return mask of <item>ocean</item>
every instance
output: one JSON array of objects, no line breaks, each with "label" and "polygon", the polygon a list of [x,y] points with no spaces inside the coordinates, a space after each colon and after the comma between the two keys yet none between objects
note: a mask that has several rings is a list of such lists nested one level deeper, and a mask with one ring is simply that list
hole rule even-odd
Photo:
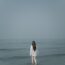
[{"label": "ocean", "polygon": [[[0,39],[0,65],[33,65],[31,64],[30,51],[30,46],[32,42],[32,40],[22,39],[24,40],[20,39]],[[36,41],[35,39],[37,46],[37,52],[38,50],[37,55],[37,65],[65,65],[65,40],[63,39],[37,39]]]}]

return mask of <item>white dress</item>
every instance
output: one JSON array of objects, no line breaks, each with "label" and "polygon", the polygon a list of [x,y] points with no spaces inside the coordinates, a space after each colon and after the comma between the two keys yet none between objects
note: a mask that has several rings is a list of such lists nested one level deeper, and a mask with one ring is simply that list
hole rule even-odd
[{"label": "white dress", "polygon": [[34,51],[32,46],[31,44],[30,51],[30,56],[37,56],[37,54],[36,50]]}]

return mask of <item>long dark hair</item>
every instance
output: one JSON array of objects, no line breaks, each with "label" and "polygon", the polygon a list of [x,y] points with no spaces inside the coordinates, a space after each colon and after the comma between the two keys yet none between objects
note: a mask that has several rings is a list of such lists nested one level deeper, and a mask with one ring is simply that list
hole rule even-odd
[{"label": "long dark hair", "polygon": [[36,51],[36,45],[35,41],[32,41],[33,50]]}]

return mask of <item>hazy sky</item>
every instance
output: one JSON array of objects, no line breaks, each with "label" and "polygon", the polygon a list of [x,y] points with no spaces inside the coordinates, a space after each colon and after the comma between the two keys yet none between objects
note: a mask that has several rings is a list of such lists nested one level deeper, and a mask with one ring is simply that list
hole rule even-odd
[{"label": "hazy sky", "polygon": [[65,38],[65,0],[0,0],[0,39],[4,39],[19,38]]}]

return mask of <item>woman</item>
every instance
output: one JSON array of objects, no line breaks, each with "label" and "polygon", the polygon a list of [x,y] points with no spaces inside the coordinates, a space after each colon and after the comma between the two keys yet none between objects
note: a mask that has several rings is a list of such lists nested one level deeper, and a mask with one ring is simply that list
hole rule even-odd
[{"label": "woman", "polygon": [[32,64],[37,64],[36,57],[37,56],[36,45],[35,41],[32,41],[32,44],[30,48],[30,55],[32,59]]}]

